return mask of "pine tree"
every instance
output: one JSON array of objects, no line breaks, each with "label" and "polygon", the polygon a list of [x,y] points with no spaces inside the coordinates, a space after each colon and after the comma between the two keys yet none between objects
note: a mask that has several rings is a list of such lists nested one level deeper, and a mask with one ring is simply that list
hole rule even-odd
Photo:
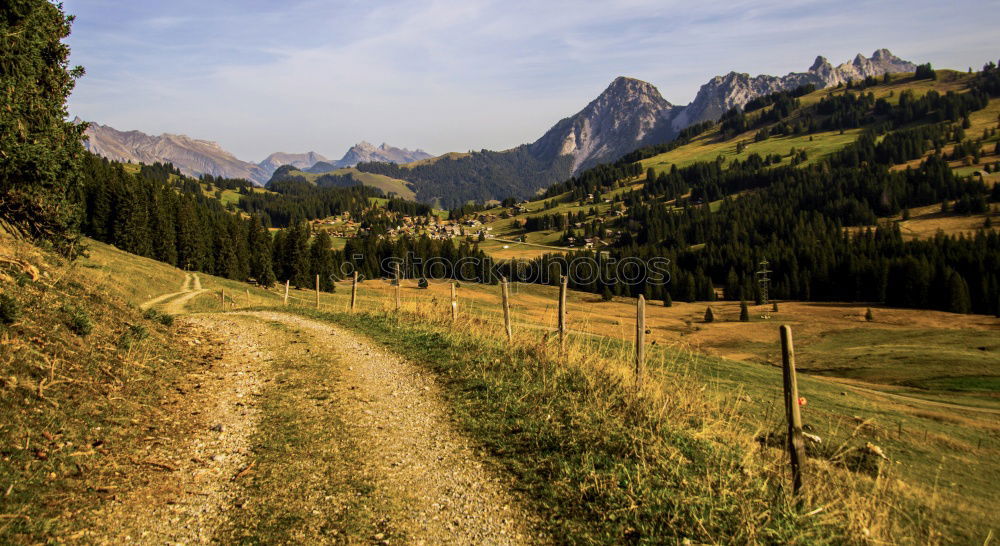
[{"label": "pine tree", "polygon": [[779,307],[778,302],[773,302],[772,305],[772,312],[779,312]]},{"label": "pine tree", "polygon": [[971,302],[967,283],[961,275],[953,271],[948,278],[948,311],[959,313],[966,314],[971,312]]},{"label": "pine tree", "polygon": [[663,303],[664,307],[672,307],[673,302],[669,291],[664,291]]},{"label": "pine tree", "polygon": [[69,47],[61,41],[68,36],[73,18],[64,14],[61,5],[44,0],[8,0],[0,10],[0,88],[3,92],[3,106],[0,111],[0,223],[9,233],[32,239],[49,241],[60,252],[72,256],[76,255],[79,238],[79,207],[76,200],[80,184],[80,161],[85,152],[81,141],[86,125],[67,121],[66,100],[74,87],[74,80],[85,73],[81,67],[69,68]]},{"label": "pine tree", "polygon": [[750,319],[749,314],[748,306],[746,301],[741,301],[740,308],[740,315],[739,320],[742,322],[749,322]]},{"label": "pine tree", "polygon": [[874,316],[871,308],[867,308],[865,315],[865,320],[869,322],[871,322],[874,320]]},{"label": "pine tree", "polygon": [[321,290],[327,292],[335,292],[334,275],[334,268],[332,246],[332,241],[329,234],[325,231],[320,230],[314,238],[309,250],[310,278],[314,278],[319,276]]},{"label": "pine tree", "polygon": [[710,306],[705,309],[707,310],[706,311],[704,317],[704,322],[709,323],[714,322],[714,313],[711,307]]}]

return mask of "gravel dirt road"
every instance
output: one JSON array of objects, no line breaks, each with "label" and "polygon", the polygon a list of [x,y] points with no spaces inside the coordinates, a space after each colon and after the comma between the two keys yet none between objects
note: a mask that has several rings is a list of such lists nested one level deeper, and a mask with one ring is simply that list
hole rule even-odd
[{"label": "gravel dirt road", "polygon": [[[156,439],[133,471],[144,473],[138,487],[122,492],[98,514],[96,531],[88,538],[105,543],[137,542],[149,544],[223,542],[249,538],[310,543],[505,544],[552,542],[534,531],[539,522],[511,490],[512,479],[495,469],[455,424],[441,389],[432,373],[340,327],[291,314],[271,311],[238,312],[179,316],[180,342],[209,348],[217,360],[211,369],[195,373],[164,406],[196,424],[190,437]],[[187,279],[181,292],[157,298],[150,305],[176,313],[202,289],[196,276]],[[277,428],[288,433],[293,449],[278,445],[273,424],[278,417],[285,419]],[[272,521],[275,511],[281,511],[280,525]]]}]

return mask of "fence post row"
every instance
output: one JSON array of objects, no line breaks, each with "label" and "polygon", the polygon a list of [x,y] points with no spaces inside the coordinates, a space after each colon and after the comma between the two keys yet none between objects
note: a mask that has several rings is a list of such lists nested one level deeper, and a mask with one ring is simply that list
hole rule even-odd
[{"label": "fence post row", "polygon": [[509,285],[507,279],[503,276],[501,276],[501,282],[500,282],[504,323],[507,336],[509,342],[513,341],[511,318],[509,304]]},{"label": "fence post row", "polygon": [[561,353],[565,350],[566,340],[566,296],[568,280],[566,275],[561,276],[559,299],[558,322],[560,349]]},{"label": "fence post row", "polygon": [[357,290],[358,278],[358,273],[356,270],[353,274],[352,285],[351,297],[350,302],[350,309],[352,312],[355,310]]},{"label": "fence post row", "polygon": [[644,296],[640,294],[637,299],[636,318],[635,358],[635,377],[637,390],[642,388],[643,381],[645,354],[645,300]]},{"label": "fence post row", "polygon": [[783,380],[786,415],[788,423],[788,444],[793,482],[793,493],[797,495],[802,487],[802,471],[806,460],[796,376],[795,367],[793,342],[791,328],[787,325],[780,325],[783,367]]}]

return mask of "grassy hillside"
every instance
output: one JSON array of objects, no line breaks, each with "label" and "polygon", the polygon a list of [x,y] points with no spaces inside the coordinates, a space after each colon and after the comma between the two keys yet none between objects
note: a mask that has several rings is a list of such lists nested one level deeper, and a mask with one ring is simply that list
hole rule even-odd
[{"label": "grassy hillside", "polygon": [[[615,199],[641,187],[649,170],[658,175],[675,167],[679,169],[699,163],[711,163],[720,159],[727,165],[746,160],[753,154],[765,157],[776,155],[783,159],[775,165],[789,165],[794,151],[804,152],[808,158],[798,164],[803,168],[817,164],[857,140],[869,126],[842,130],[817,131],[812,133],[773,136],[761,141],[756,140],[757,126],[734,136],[725,134],[721,124],[716,124],[690,140],[667,151],[639,160],[643,174],[637,177],[618,180],[614,189],[601,195],[602,200],[579,202],[567,193],[529,202],[525,207],[527,211],[508,218],[495,219],[486,224],[496,236],[509,240],[522,240],[530,246],[521,246],[523,253],[497,244],[489,244],[482,247],[496,258],[534,258],[543,250],[535,245],[558,245],[563,232],[559,230],[525,231],[516,224],[527,219],[551,214],[586,213],[588,221],[606,216],[614,204],[605,203],[602,199]],[[971,164],[967,158],[949,160],[948,164],[957,175],[981,177],[988,189],[1000,181],[1000,173],[985,171],[985,165],[1000,162],[995,147],[1000,136],[988,133],[997,129],[1000,116],[1000,100],[992,99],[988,106],[969,115],[969,127],[964,130],[969,138],[982,140],[982,156],[977,164]],[[914,209],[907,221],[899,215],[886,220],[898,222],[904,236],[910,239],[931,237],[940,230],[947,234],[973,234],[982,230],[987,217],[996,213],[960,214],[940,212],[939,204]],[[938,70],[936,80],[914,80],[910,74],[895,74],[889,80],[853,93],[871,93],[875,99],[884,99],[896,106],[903,92],[912,92],[917,99],[932,91],[942,94],[967,92],[974,75],[948,70]],[[835,87],[815,91],[799,98],[800,106],[781,120],[792,123],[805,119],[808,110],[824,99],[845,93],[845,89]],[[935,151],[931,149],[920,158],[893,166],[893,171],[917,167]],[[947,157],[951,155],[956,144],[950,142],[940,150]],[[486,215],[500,215],[504,209],[497,207],[482,212]],[[711,211],[717,211],[722,203],[718,200],[709,203]],[[544,209],[547,201],[556,202],[555,208]],[[753,113],[765,113],[774,107],[768,106]],[[597,215],[588,214],[596,209]]]},{"label": "grassy hillside", "polygon": [[387,194],[394,193],[399,197],[408,200],[415,200],[415,193],[409,182],[402,180],[378,174],[362,172],[354,168],[345,168],[323,173],[312,173],[296,170],[289,171],[288,177],[301,177],[314,184],[318,178],[324,175],[330,174],[337,175],[351,175],[353,179],[358,181],[365,185],[378,188]]},{"label": "grassy hillside", "polygon": [[[696,537],[699,541],[866,542],[981,542],[993,526],[1000,462],[996,414],[997,402],[997,319],[877,308],[874,323],[864,322],[859,307],[783,303],[776,319],[794,326],[801,369],[832,377],[801,375],[800,391],[809,400],[803,415],[823,444],[811,446],[804,506],[797,510],[783,493],[788,476],[780,443],[768,436],[783,429],[775,321],[736,322],[734,305],[716,304],[720,323],[700,324],[704,303],[647,308],[650,373],[641,397],[632,392],[630,340],[634,301],[620,298],[602,304],[594,295],[570,291],[569,304],[570,346],[562,359],[553,346],[555,288],[515,284],[512,293],[516,340],[510,345],[498,327],[498,287],[465,283],[459,288],[460,329],[448,322],[448,284],[432,283],[428,290],[404,281],[402,314],[391,310],[393,288],[377,279],[360,285],[358,314],[345,313],[350,291],[346,282],[322,297],[317,315],[312,292],[292,290],[292,311],[343,324],[366,334],[439,373],[459,421],[497,463],[517,476],[519,486],[546,515],[552,532],[581,541],[624,541],[655,536]],[[90,241],[90,257],[71,265],[4,239],[2,289],[31,311],[5,326],[2,359],[5,458],[0,461],[0,480],[13,485],[3,513],[21,515],[0,521],[0,538],[18,542],[74,536],[90,511],[109,503],[116,489],[132,487],[120,470],[143,460],[144,438],[183,432],[198,423],[165,422],[155,409],[172,381],[187,369],[197,369],[203,351],[152,314],[144,318],[136,305],[161,293],[173,293],[185,283],[185,272]],[[281,293],[200,274],[203,291],[187,299],[187,311],[220,312],[220,291],[225,288],[228,308],[280,307]],[[882,463],[865,452],[867,442],[880,446],[891,461]],[[78,334],[82,314],[90,317],[92,332]],[[856,377],[858,351],[863,351],[865,377]],[[108,397],[89,397],[95,389]],[[909,349],[918,338],[921,351]]]}]

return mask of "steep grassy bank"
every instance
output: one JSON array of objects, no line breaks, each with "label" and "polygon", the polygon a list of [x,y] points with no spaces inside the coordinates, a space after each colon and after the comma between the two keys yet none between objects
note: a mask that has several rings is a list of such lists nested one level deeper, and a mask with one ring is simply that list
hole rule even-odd
[{"label": "steep grassy bank", "polygon": [[80,538],[86,526],[83,515],[102,505],[131,484],[134,465],[142,465],[146,448],[163,436],[182,435],[191,424],[170,421],[156,404],[186,370],[199,367],[208,357],[205,349],[188,347],[184,334],[167,317],[154,313],[144,314],[119,294],[127,288],[125,275],[149,266],[148,274],[141,278],[147,289],[153,292],[175,290],[183,278],[182,272],[131,256],[131,270],[104,270],[100,265],[83,260],[70,263],[4,235],[0,237],[0,310],[3,318],[0,328],[0,543],[33,543]]}]

